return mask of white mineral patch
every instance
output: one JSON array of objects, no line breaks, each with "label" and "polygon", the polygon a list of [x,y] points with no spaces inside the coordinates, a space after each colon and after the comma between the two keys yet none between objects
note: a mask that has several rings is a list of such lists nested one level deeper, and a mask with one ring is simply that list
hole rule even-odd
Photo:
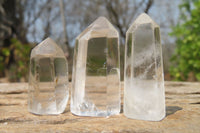
[{"label": "white mineral patch", "polygon": [[131,51],[131,53],[126,53],[125,64],[124,87],[124,113],[128,118],[144,120],[158,121],[164,118],[165,114],[165,97],[164,84],[162,60],[162,54],[160,40],[160,35],[158,32],[160,27],[146,14],[141,14],[130,27],[126,33],[132,38],[131,43],[126,42],[126,51]]}]

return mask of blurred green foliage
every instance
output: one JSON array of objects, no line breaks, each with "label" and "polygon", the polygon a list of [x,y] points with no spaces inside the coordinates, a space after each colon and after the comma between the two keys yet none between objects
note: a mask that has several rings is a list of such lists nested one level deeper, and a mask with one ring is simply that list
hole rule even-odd
[{"label": "blurred green foliage", "polygon": [[170,72],[171,74],[175,80],[190,80],[191,82],[191,78],[194,82],[196,80],[200,81],[200,1],[198,0],[194,0],[188,1],[190,0],[185,0],[180,6],[181,17],[179,22],[176,27],[173,28],[173,33],[172,31],[171,35],[176,37],[176,41],[177,47],[175,51],[175,53],[171,60],[175,63],[178,64],[170,68]]},{"label": "blurred green foliage", "polygon": [[17,39],[13,38],[12,40],[11,38],[11,45],[10,43],[9,47],[4,47],[1,49],[0,50],[0,71],[2,72],[1,75],[5,75],[8,76],[9,80],[14,82],[15,81],[19,81],[23,78],[26,82],[28,78],[28,69],[29,59],[31,48],[30,44],[23,44],[19,41]]}]

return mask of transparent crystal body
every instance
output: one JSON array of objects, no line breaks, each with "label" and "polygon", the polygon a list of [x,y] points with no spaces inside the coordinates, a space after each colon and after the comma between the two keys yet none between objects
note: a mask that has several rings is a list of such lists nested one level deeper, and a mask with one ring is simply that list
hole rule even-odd
[{"label": "transparent crystal body", "polygon": [[63,52],[52,39],[48,38],[47,38],[33,49],[31,53],[30,66],[29,81],[28,102],[28,108],[29,112],[36,114],[44,115],[53,114],[58,114],[62,113],[65,109],[67,104],[69,95],[68,78],[68,64]]},{"label": "transparent crystal body", "polygon": [[72,80],[71,103],[71,112],[76,115],[83,116],[100,116],[105,117],[116,114],[119,114],[120,110],[120,82],[119,43],[119,37],[118,33],[114,27],[110,23],[105,17],[100,17],[96,20],[87,28],[76,38],[76,43],[74,51],[73,73]]},{"label": "transparent crystal body", "polygon": [[162,52],[160,40],[160,34],[159,27],[148,15],[143,13],[138,17],[128,30],[126,34],[125,57],[124,83],[124,113],[126,117],[135,119],[155,121],[159,121],[165,117],[165,99],[164,82],[163,73]]}]

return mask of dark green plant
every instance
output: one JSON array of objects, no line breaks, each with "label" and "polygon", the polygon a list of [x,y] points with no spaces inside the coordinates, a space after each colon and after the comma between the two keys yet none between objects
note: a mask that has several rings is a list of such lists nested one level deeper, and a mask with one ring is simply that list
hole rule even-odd
[{"label": "dark green plant", "polygon": [[176,63],[176,65],[170,68],[170,72],[172,76],[173,76],[175,80],[189,80],[189,78],[193,78],[193,80],[197,80],[200,81],[200,2],[199,0],[195,0],[189,1],[190,0],[185,0],[181,6],[180,4],[180,10],[181,14],[180,21],[173,29],[173,31],[171,35],[176,37],[176,41],[177,47],[175,51],[175,53],[171,60],[172,60],[172,62]]},{"label": "dark green plant", "polygon": [[9,47],[2,47],[0,50],[0,77],[4,77],[6,74],[6,68],[8,67],[10,60],[11,51],[10,51]]},{"label": "dark green plant", "polygon": [[27,80],[28,74],[29,63],[29,59],[30,55],[31,47],[29,44],[23,44],[19,41],[17,39],[13,39],[11,40],[12,44],[11,45],[13,49],[14,60],[14,64],[12,64],[12,66],[10,68],[9,72],[13,74],[11,76],[10,74],[10,79],[15,81],[19,81],[21,78],[25,78],[23,79]]},{"label": "dark green plant", "polygon": [[[31,46],[28,44],[23,44],[18,40],[14,38],[12,39],[11,40],[11,45],[10,43],[9,47],[5,47],[0,50],[0,71],[3,72],[2,75],[6,76],[10,76],[7,78],[11,81],[20,81],[23,77],[23,79],[27,80],[28,74],[28,69]],[[5,72],[5,71],[7,71],[6,75]]]}]

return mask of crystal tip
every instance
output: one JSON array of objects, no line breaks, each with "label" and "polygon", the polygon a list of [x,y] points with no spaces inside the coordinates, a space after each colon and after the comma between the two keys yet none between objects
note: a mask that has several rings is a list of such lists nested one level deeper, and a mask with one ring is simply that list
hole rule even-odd
[{"label": "crystal tip", "polygon": [[49,37],[45,38],[41,43],[46,42],[54,42],[54,40]]},{"label": "crystal tip", "polygon": [[96,19],[98,20],[102,20],[107,21],[107,18],[103,16],[101,16]]},{"label": "crystal tip", "polygon": [[37,55],[46,55],[50,56],[48,55],[59,56],[63,56],[64,54],[61,48],[57,45],[55,41],[49,37],[48,37],[45,39],[35,47],[33,48],[31,53],[31,57],[33,57]]},{"label": "crystal tip", "polygon": [[153,21],[155,20],[151,20],[153,19],[148,15],[149,14],[143,13],[139,15],[136,19],[134,23],[137,24],[151,23],[156,24],[154,25],[158,25]]},{"label": "crystal tip", "polygon": [[96,25],[110,25],[110,22],[108,21],[106,17],[102,16],[98,17],[93,23],[94,25],[98,24]]}]

